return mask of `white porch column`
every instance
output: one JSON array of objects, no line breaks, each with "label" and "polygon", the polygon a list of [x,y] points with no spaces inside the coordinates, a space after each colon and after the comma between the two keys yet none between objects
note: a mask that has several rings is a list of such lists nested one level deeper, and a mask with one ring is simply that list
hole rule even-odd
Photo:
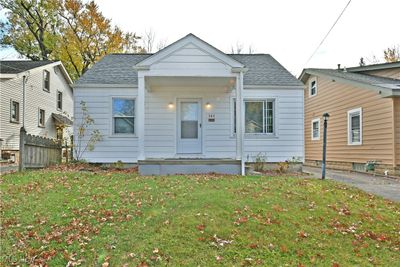
[{"label": "white porch column", "polygon": [[242,88],[241,84],[242,82],[240,78],[241,74],[238,74],[236,80],[236,159],[238,160],[242,160],[242,141],[243,137],[242,128],[243,128],[242,121]]},{"label": "white porch column", "polygon": [[144,130],[145,124],[145,80],[144,75],[138,75],[138,93],[136,107],[137,112],[136,116],[137,126],[138,148],[138,160],[144,160],[145,158],[145,149],[144,144],[145,140],[145,128]]}]

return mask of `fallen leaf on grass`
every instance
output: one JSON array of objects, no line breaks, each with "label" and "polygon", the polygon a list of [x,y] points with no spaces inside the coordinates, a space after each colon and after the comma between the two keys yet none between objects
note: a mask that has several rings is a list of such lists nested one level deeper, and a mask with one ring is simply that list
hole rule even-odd
[{"label": "fallen leaf on grass", "polygon": [[298,232],[298,237],[303,238],[305,238],[309,236],[308,234],[303,231],[299,231],[301,232]]},{"label": "fallen leaf on grass", "polygon": [[197,229],[202,232],[205,230],[206,226],[204,224],[200,224],[196,226]]},{"label": "fallen leaf on grass", "polygon": [[248,218],[246,217],[240,217],[233,223],[236,225],[240,225],[247,222],[248,220]]}]

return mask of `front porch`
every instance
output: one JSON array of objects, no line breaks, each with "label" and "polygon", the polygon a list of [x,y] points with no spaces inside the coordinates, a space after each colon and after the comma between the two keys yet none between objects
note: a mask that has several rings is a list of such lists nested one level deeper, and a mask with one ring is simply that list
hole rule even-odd
[{"label": "front porch", "polygon": [[241,160],[230,159],[214,158],[170,158],[166,159],[152,159],[140,160],[138,161],[139,173],[142,175],[163,175],[186,174],[202,174],[211,173],[226,174],[237,175],[241,174]]}]

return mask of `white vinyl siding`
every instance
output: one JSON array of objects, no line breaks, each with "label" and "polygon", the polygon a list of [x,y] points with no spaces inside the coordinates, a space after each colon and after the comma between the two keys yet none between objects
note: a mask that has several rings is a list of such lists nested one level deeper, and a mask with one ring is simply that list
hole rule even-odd
[{"label": "white vinyl siding", "polygon": [[361,145],[362,143],[362,108],[358,108],[348,111],[348,145]]},{"label": "white vinyl siding", "polygon": [[[61,111],[57,110],[57,91],[63,92],[63,109],[62,113],[71,118],[73,117],[73,92],[58,66],[46,66],[42,68],[30,70],[25,89],[26,94],[25,101],[25,128],[28,134],[43,136],[51,138],[56,138],[56,129],[54,121],[51,117],[51,113],[56,113],[61,114]],[[0,138],[4,140],[0,147],[5,150],[19,150],[19,132],[24,119],[23,106],[23,83],[22,85],[23,78],[20,76],[12,79],[0,79],[0,86],[1,90],[0,97],[0,124]],[[19,103],[19,124],[10,122],[10,99]],[[50,88],[57,88],[57,90],[53,90],[49,92],[43,90],[43,68],[49,72],[51,77],[50,82]],[[38,127],[38,107],[46,110],[47,119],[44,127]],[[73,128],[69,127],[64,130],[64,137],[68,138],[71,133]]]},{"label": "white vinyl siding", "polygon": [[[201,129],[202,133],[202,156],[213,158],[234,158],[236,154],[236,142],[231,133],[231,109],[230,102],[232,95],[221,88],[206,87],[200,88],[199,87],[183,88],[164,87],[150,92],[146,92],[145,97],[145,156],[149,158],[178,157],[177,152],[177,136],[178,132],[177,125],[177,101],[180,99],[201,99],[202,105],[201,111],[202,125]],[[208,118],[209,114],[215,115],[215,121],[209,123]],[[210,103],[210,107],[206,108],[206,103]],[[170,103],[174,103],[172,107],[168,107]]]},{"label": "white vinyl siding", "polygon": [[311,120],[311,139],[314,140],[320,140],[320,119],[318,118]]},{"label": "white vinyl siding", "polygon": [[243,93],[244,99],[274,99],[275,109],[275,131],[273,135],[260,134],[262,135],[246,134],[244,142],[244,160],[254,161],[258,154],[266,155],[266,161],[271,162],[276,162],[288,160],[294,157],[303,160],[304,156],[304,128],[303,89],[245,89]]},{"label": "white vinyl siding", "polygon": [[[102,136],[102,140],[96,143],[93,151],[87,151],[83,154],[83,158],[89,162],[112,163],[121,160],[122,162],[129,163],[137,162],[138,150],[138,138],[130,134],[113,134],[112,109],[112,98],[126,98],[135,99],[137,96],[137,88],[80,88],[78,87],[74,89],[75,108],[74,106],[74,130],[75,144],[77,141],[77,130],[82,121],[82,111],[79,103],[82,101],[87,105],[88,112],[96,124],[90,126],[87,131],[91,132],[95,129],[99,131]],[[85,136],[82,141],[86,143],[89,137]]]},{"label": "white vinyl siding", "polygon": [[[146,158],[163,158],[180,157],[177,153],[177,99],[194,98],[202,100],[202,155],[197,156],[212,158],[236,158],[236,138],[232,134],[232,117],[234,92],[227,92],[221,88],[205,87],[200,88],[176,87],[164,87],[145,92],[145,136],[144,145]],[[252,162],[259,153],[265,153],[268,162],[275,162],[287,160],[293,157],[303,158],[303,97],[302,90],[286,89],[264,89],[248,90],[244,89],[244,99],[264,101],[268,99],[274,100],[274,135],[260,134],[262,135],[246,134],[244,144],[244,159]],[[105,162],[110,163],[120,160],[124,162],[137,162],[138,150],[138,137],[112,135],[112,110],[110,97],[137,98],[137,89],[127,88],[104,88],[100,89],[92,88],[75,88],[75,97],[75,123],[78,123],[81,117],[79,107],[80,101],[85,101],[90,114],[95,121],[94,129],[98,129],[103,136],[103,140],[96,144],[94,151],[84,153],[84,158],[91,162]],[[216,116],[214,122],[208,122],[209,114]],[[210,103],[211,107],[206,109],[206,103]]]}]

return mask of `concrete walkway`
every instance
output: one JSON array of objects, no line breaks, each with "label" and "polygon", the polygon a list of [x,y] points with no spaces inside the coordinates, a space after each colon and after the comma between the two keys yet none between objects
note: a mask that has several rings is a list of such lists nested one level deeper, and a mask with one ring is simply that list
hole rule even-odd
[{"label": "concrete walkway", "polygon": [[[354,186],[369,193],[374,194],[393,201],[400,202],[400,180],[397,180],[380,176],[376,176],[368,174],[359,173],[343,171],[331,170],[327,170],[326,175],[327,179],[331,179]],[[309,173],[316,178],[321,178],[321,168],[317,168],[304,166],[302,171]]]}]

